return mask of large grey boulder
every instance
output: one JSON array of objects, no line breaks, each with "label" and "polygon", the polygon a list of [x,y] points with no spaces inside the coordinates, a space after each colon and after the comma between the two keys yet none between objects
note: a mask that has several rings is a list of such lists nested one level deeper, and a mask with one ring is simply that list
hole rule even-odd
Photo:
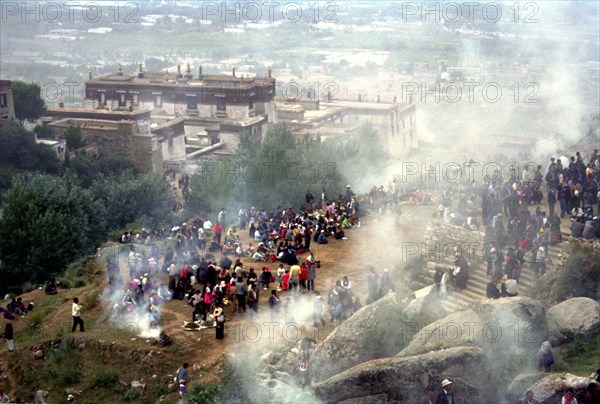
[{"label": "large grey boulder", "polygon": [[334,376],[314,386],[316,395],[327,402],[346,402],[350,403],[377,402],[391,402],[412,403],[417,402],[427,384],[431,383],[438,387],[443,379],[450,379],[454,384],[454,389],[461,398],[461,402],[481,403],[486,402],[496,402],[492,375],[481,370],[486,367],[486,357],[482,350],[476,347],[457,347],[410,357],[398,357],[372,360],[358,365]]},{"label": "large grey boulder", "polygon": [[515,297],[473,304],[470,309],[453,313],[440,320],[426,326],[416,333],[411,342],[400,352],[399,356],[405,357],[446,348],[462,346],[477,346],[484,350],[494,367],[497,378],[508,384],[515,374],[534,368],[537,352],[542,342],[546,340],[548,334],[545,311],[541,303],[526,297]]},{"label": "large grey boulder", "polygon": [[442,317],[448,314],[441,304],[436,285],[431,285],[414,292],[415,297],[404,310],[403,313],[407,318],[418,318],[419,316],[430,315],[434,315],[438,317]]},{"label": "large grey boulder", "polygon": [[547,312],[547,320],[549,333],[557,345],[564,343],[573,341],[576,336],[585,339],[594,338],[600,334],[600,303],[592,299],[585,297],[577,297],[569,299],[551,307]]},{"label": "large grey boulder", "polygon": [[524,393],[534,385],[538,381],[546,375],[546,373],[541,372],[532,373],[520,374],[515,377],[510,384],[507,391],[506,397],[508,400],[508,402],[515,402],[519,397],[524,398]]},{"label": "large grey boulder", "polygon": [[311,361],[313,372],[313,381],[318,382],[323,381],[333,375],[350,368],[355,365],[372,359],[393,356],[399,352],[410,339],[416,330],[412,326],[410,335],[406,334],[405,318],[402,312],[408,303],[399,299],[395,293],[391,293],[373,303],[362,308],[339,326],[322,342],[316,347],[311,357]]},{"label": "large grey boulder", "polygon": [[[530,387],[534,394],[536,400],[541,404],[552,404],[561,402],[561,398],[569,387],[575,390],[576,395],[580,395],[586,389],[588,384],[593,381],[593,379],[577,376],[567,373],[550,373],[542,378],[532,386]],[[524,399],[524,394],[520,397]]]}]

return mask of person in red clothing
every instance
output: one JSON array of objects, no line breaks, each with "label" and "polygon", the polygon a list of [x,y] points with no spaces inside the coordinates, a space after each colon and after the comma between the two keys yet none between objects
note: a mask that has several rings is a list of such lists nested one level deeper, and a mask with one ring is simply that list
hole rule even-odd
[{"label": "person in red clothing", "polygon": [[290,275],[289,269],[286,269],[284,274],[282,277],[282,289],[283,291],[287,291],[289,289],[289,285]]},{"label": "person in red clothing", "polygon": [[215,240],[218,244],[221,244],[221,238],[223,230],[223,228],[220,222],[217,222],[214,227],[213,230],[214,230]]},{"label": "person in red clothing", "polygon": [[305,263],[302,263],[300,267],[299,282],[301,288],[306,289],[307,287],[306,280],[307,282],[308,274],[308,268]]}]

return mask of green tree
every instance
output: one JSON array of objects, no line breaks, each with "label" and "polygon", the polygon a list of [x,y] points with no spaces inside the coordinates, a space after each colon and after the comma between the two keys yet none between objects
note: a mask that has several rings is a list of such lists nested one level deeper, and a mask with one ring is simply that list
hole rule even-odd
[{"label": "green tree", "polygon": [[52,130],[48,125],[44,123],[44,124],[36,126],[33,131],[38,137],[39,138],[50,138],[50,139],[54,138],[54,134]]},{"label": "green tree", "polygon": [[79,125],[75,126],[71,125],[64,133],[64,137],[66,141],[67,148],[72,149],[70,148],[76,149],[84,145],[84,138]]},{"label": "green tree", "polygon": [[217,161],[205,162],[201,168],[201,172],[191,177],[189,203],[190,213],[218,211],[222,207],[234,212],[242,206],[252,206],[268,209],[291,206],[298,208],[303,202],[306,189],[319,190],[324,187],[331,190],[339,188],[339,183],[344,181],[342,176],[331,156],[326,156],[323,144],[318,140],[313,140],[309,138],[297,139],[286,125],[276,125],[268,131],[261,143],[247,137],[242,137],[236,154],[232,160],[227,162]]},{"label": "green tree", "polygon": [[110,230],[120,229],[140,218],[144,218],[153,224],[163,223],[169,220],[170,216],[169,202],[171,195],[168,185],[160,176],[149,174],[137,176],[130,172],[126,172],[117,177],[100,175],[94,182],[91,188],[92,191],[107,209],[107,225]]},{"label": "green tree", "polygon": [[12,121],[0,126],[0,165],[4,168],[12,167],[16,169],[31,171],[39,171],[56,174],[60,171],[60,164],[55,152],[50,146],[36,144],[35,139],[35,135],[24,128],[18,122]]},{"label": "green tree", "polygon": [[45,174],[27,174],[17,177],[12,188],[8,192],[2,205],[2,218],[0,222],[0,254],[3,258],[4,265],[2,277],[6,287],[23,285],[25,282],[40,283],[64,270],[71,261],[82,254],[90,253],[106,236],[105,219],[107,215],[102,204],[94,198],[90,191],[82,189],[70,175],[63,179]]},{"label": "green tree", "polygon": [[16,117],[22,122],[26,120],[32,121],[39,118],[44,113],[46,109],[45,103],[41,96],[41,88],[39,84],[35,83],[28,83],[20,81],[12,81],[12,88],[15,112]]}]

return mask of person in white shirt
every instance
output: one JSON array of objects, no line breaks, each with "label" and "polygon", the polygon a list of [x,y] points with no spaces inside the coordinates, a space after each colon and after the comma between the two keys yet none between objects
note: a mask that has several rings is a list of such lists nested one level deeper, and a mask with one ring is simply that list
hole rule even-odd
[{"label": "person in white shirt", "polygon": [[206,230],[211,230],[213,229],[213,225],[209,218],[207,216],[203,224],[203,229]]},{"label": "person in white shirt", "polygon": [[72,332],[75,332],[78,324],[80,328],[80,332],[84,332],[84,323],[80,316],[81,314],[81,307],[79,304],[79,300],[76,296],[73,300],[72,309],[73,324],[72,328]]}]

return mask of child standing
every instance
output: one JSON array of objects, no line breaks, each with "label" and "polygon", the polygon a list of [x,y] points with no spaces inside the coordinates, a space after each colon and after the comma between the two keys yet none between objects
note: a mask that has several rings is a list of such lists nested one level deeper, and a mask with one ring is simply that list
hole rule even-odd
[{"label": "child standing", "polygon": [[5,327],[4,333],[4,337],[7,341],[8,349],[9,353],[14,351],[14,333],[12,323],[7,323]]}]

